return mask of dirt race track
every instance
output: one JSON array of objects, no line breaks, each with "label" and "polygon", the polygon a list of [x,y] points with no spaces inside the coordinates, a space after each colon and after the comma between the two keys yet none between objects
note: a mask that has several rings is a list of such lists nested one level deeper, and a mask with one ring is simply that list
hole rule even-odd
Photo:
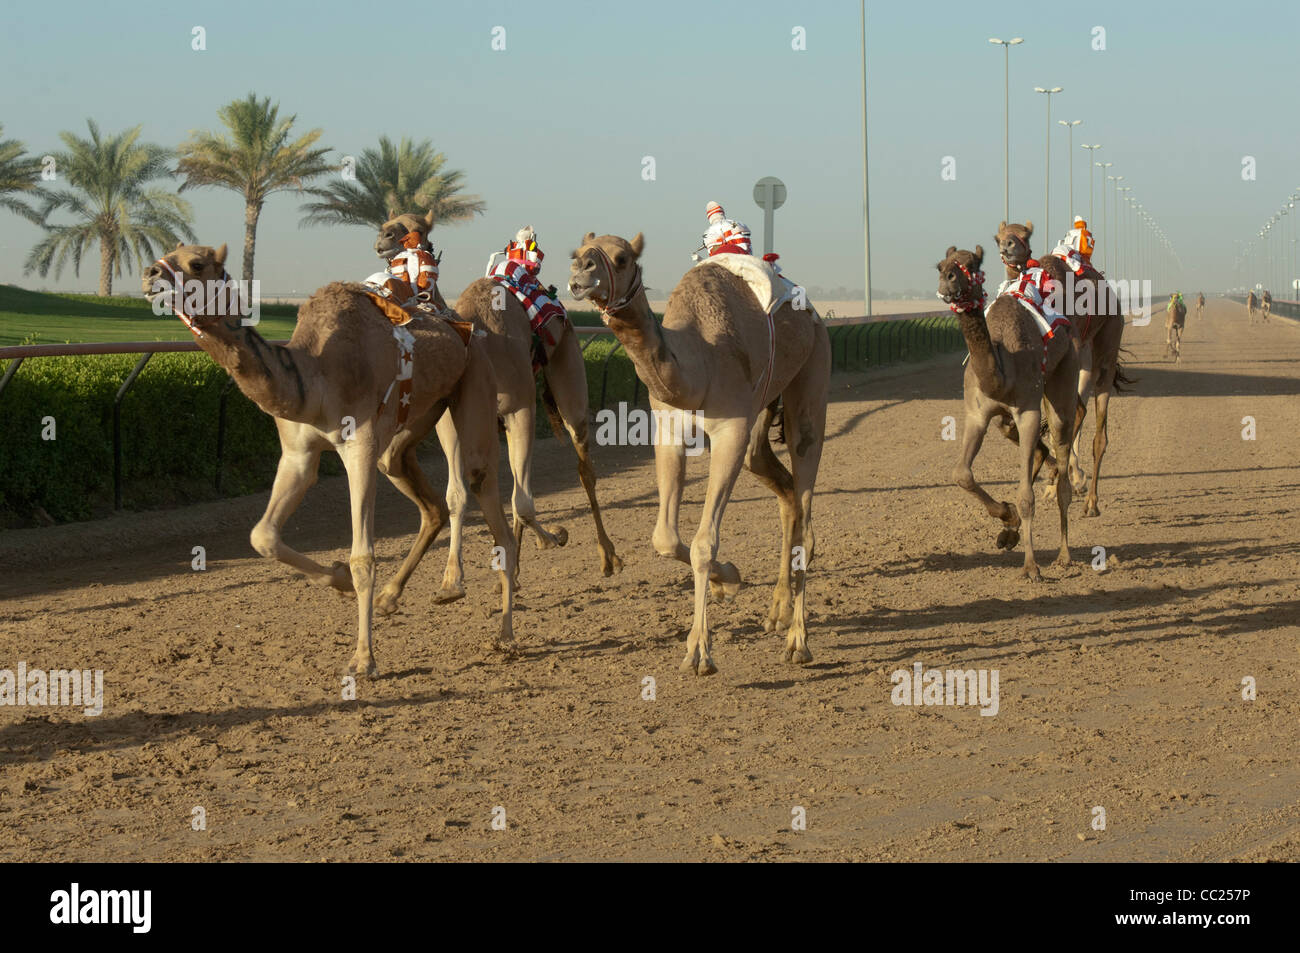
[{"label": "dirt race track", "polygon": [[[266,496],[0,535],[0,667],[104,669],[105,710],[96,718],[65,708],[0,708],[0,860],[762,859],[969,860],[1300,860],[1300,400],[1300,326],[1283,320],[1248,327],[1244,306],[1214,299],[1203,322],[1189,314],[1181,366],[1164,359],[1162,317],[1125,333],[1136,392],[1114,399],[1099,518],[1083,519],[1080,496],[1071,509],[1073,568],[1049,565],[1059,538],[1040,486],[1035,542],[1046,581],[1034,586],[1018,576],[1022,554],[995,552],[996,523],[949,481],[958,444],[940,439],[941,417],[960,414],[960,356],[833,380],[828,438],[815,505],[818,550],[809,577],[811,666],[782,663],[782,638],[761,631],[778,560],[775,501],[745,473],[724,521],[721,558],[736,562],[748,583],[734,603],[712,608],[719,675],[704,679],[677,673],[692,610],[688,569],[651,552],[656,496],[649,448],[597,448],[607,523],[627,569],[604,580],[570,453],[545,440],[534,462],[540,512],[572,533],[568,549],[540,554],[527,543],[515,625],[521,652],[509,659],[485,647],[496,626],[488,537],[477,514],[467,535],[467,600],[432,606],[446,553],[445,534],[415,576],[398,613],[375,626],[381,678],[359,685],[359,701],[341,701],[341,677],[355,640],[355,604],[255,555],[246,539]],[[891,671],[924,667],[999,670],[1000,711],[990,718],[974,707],[893,706]],[[288,526],[287,541],[325,561],[347,557],[346,484],[339,477],[321,482]],[[414,537],[415,509],[385,486],[377,526],[383,580]],[[975,469],[998,498],[1012,498],[1015,451],[993,433]],[[706,462],[690,463],[682,529],[688,540],[703,497]],[[207,572],[190,570],[194,545],[207,547]],[[1106,547],[1106,571],[1091,568],[1094,546]],[[193,807],[206,809],[206,830],[192,831]],[[1244,416],[1256,419],[1257,439],[1242,440]],[[1242,700],[1244,677],[1256,679],[1258,698]],[[656,700],[642,700],[644,677],[656,679]],[[794,808],[806,811],[806,831],[791,830]],[[1105,808],[1105,830],[1092,829],[1093,808]],[[496,806],[505,808],[506,830],[491,828]],[[425,467],[441,480],[436,448]]]}]

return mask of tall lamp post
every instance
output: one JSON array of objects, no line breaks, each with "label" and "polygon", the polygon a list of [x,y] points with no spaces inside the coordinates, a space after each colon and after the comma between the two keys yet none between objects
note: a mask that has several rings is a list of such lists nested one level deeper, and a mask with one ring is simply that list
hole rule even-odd
[{"label": "tall lamp post", "polygon": [[865,10],[865,0],[861,0],[860,6],[861,24],[862,100],[863,193],[864,257],[864,274],[865,278],[864,297],[865,316],[870,317],[872,313],[871,274],[869,243],[869,189],[868,166],[866,37]]},{"label": "tall lamp post", "polygon": [[1024,38],[1016,37],[1009,40],[1004,40],[997,38],[990,38],[989,43],[1002,45],[1004,49],[1004,212],[1003,221],[1009,221],[1009,52],[1010,46],[1021,44]]},{"label": "tall lamp post", "polygon": [[1095,163],[1093,157],[1095,150],[1101,147],[1100,144],[1082,144],[1082,148],[1089,151],[1088,165],[1089,183],[1089,224],[1095,226],[1093,219],[1094,212],[1093,197],[1093,183],[1094,177],[1092,170],[1094,164],[1099,165],[1101,163]]},{"label": "tall lamp post", "polygon": [[1074,205],[1073,182],[1073,152],[1072,137],[1073,127],[1081,124],[1082,120],[1066,121],[1060,119],[1057,123],[1067,128],[1068,136],[1068,178],[1069,188],[1068,197],[1069,207],[1067,211],[1068,220],[1072,225],[1073,217],[1078,212]]},{"label": "tall lamp post", "polygon": [[1114,241],[1113,236],[1107,233],[1107,181],[1111,178],[1106,171],[1113,166],[1114,162],[1096,163],[1102,169],[1101,178],[1103,186],[1102,225],[1102,232],[1106,236],[1105,240],[1107,244],[1103,246],[1103,270],[1107,270],[1110,257],[1109,250]]},{"label": "tall lamp post", "polygon": [[1050,100],[1052,95],[1061,92],[1063,88],[1058,86],[1050,88],[1035,87],[1034,92],[1045,94],[1047,103],[1046,167],[1045,188],[1045,194],[1044,233],[1050,238],[1051,233],[1050,225]]},{"label": "tall lamp post", "polygon": [[1121,255],[1123,244],[1121,238],[1122,226],[1119,211],[1119,193],[1121,188],[1119,182],[1125,177],[1121,176],[1113,176],[1112,179],[1115,183],[1113,190],[1114,210],[1114,222],[1115,226],[1113,230],[1115,254],[1115,269],[1117,273],[1122,270]]}]

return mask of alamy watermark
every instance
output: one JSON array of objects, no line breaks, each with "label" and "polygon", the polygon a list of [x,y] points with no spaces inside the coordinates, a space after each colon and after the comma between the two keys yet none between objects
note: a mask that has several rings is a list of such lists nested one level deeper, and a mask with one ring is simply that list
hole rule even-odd
[{"label": "alamy watermark", "polygon": [[901,668],[891,673],[891,681],[895,686],[891,692],[891,702],[897,706],[942,706],[979,705],[981,716],[995,716],[999,710],[999,671],[984,669],[956,670],[924,669],[922,663],[915,662],[911,672]]},{"label": "alamy watermark", "polygon": [[16,670],[0,669],[0,706],[28,707],[33,706],[50,706],[81,707],[86,716],[99,716],[103,710],[103,670],[45,670],[28,667],[26,661],[20,661]]},{"label": "alamy watermark", "polygon": [[154,284],[150,298],[153,314],[160,317],[170,315],[178,308],[190,317],[215,317],[240,316],[242,326],[256,326],[260,321],[260,279],[238,280],[232,278],[203,280],[186,277],[179,292],[168,282],[160,279]]},{"label": "alamy watermark", "polygon": [[620,402],[615,410],[606,408],[597,412],[595,440],[599,446],[685,445],[686,456],[699,456],[705,450],[705,434],[695,412],[673,409],[649,411],[641,408],[629,408],[627,402]]}]

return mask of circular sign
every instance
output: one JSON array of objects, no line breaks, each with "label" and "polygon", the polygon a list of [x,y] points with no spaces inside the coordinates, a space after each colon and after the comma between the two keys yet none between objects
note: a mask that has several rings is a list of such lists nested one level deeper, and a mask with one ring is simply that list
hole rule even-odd
[{"label": "circular sign", "polygon": [[786,186],[777,178],[770,175],[761,179],[755,184],[753,194],[754,200],[759,207],[765,209],[776,209],[783,205],[787,196]]}]

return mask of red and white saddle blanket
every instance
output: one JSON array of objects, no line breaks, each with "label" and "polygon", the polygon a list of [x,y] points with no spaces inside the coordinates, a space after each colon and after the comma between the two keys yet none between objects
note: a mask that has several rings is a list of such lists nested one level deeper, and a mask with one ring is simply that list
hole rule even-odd
[{"label": "red and white saddle blanket", "polygon": [[1084,268],[1087,263],[1079,251],[1064,243],[1059,243],[1051,254],[1061,259],[1076,276],[1082,277]]},{"label": "red and white saddle blanket", "polygon": [[1047,352],[1049,343],[1061,328],[1068,330],[1071,325],[1069,319],[1049,306],[1049,298],[1057,288],[1057,284],[1043,268],[1031,262],[1036,266],[1026,268],[1016,278],[1006,279],[999,288],[997,298],[1007,294],[1015,298],[1031,314],[1042,336],[1043,348],[1042,369],[1045,374],[1047,368]]},{"label": "red and white saddle blanket", "polygon": [[529,273],[523,262],[516,260],[506,260],[495,265],[489,277],[509,290],[519,301],[526,311],[534,337],[534,345],[532,359],[534,373],[546,364],[562,336],[567,317],[567,313],[561,304],[549,295],[535,276]]}]

